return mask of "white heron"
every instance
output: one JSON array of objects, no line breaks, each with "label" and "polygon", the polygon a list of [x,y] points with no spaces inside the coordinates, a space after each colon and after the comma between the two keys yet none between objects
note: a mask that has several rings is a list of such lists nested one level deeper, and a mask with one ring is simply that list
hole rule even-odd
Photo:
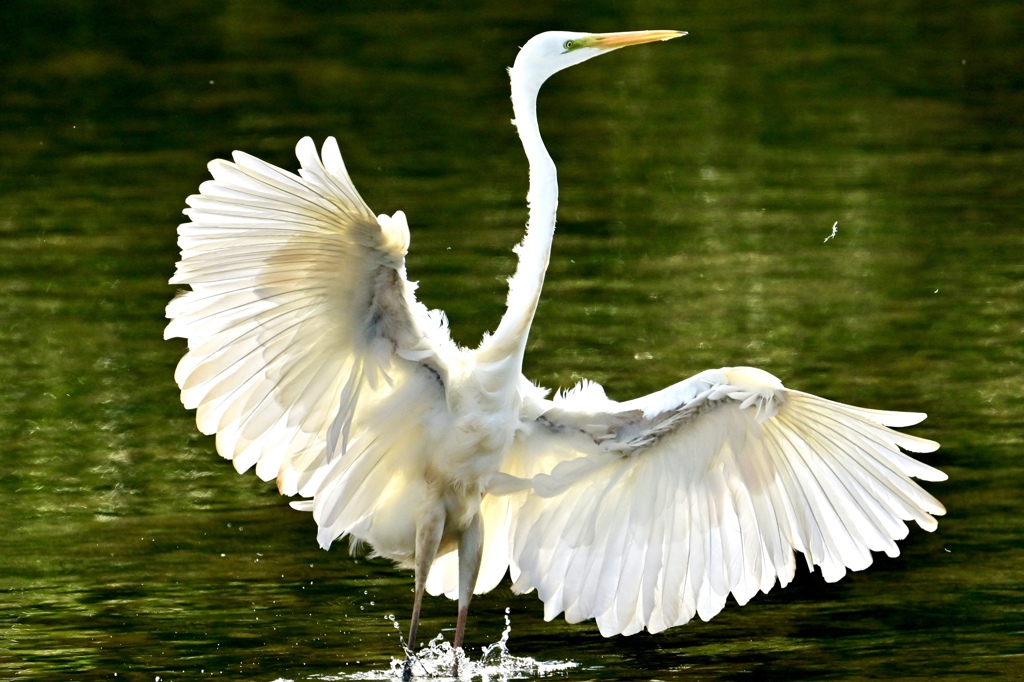
[{"label": "white heron", "polygon": [[677,38],[682,31],[603,33],[546,32],[527,41],[509,72],[515,121],[529,164],[529,219],[502,319],[474,350],[452,342],[444,314],[419,304],[404,268],[410,233],[403,212],[374,216],[349,178],[334,137],[326,140],[320,156],[309,137],[297,143],[298,176],[241,152],[209,164],[212,177],[187,202],[190,221],[179,226],[180,261],[171,283],[191,286],[168,304],[166,336],[188,339],[188,350],[174,373],[185,407],[197,410],[197,426],[238,469],[276,480],[281,494],[305,498],[292,506],[313,512],[322,548],[345,536],[416,572],[409,646],[414,647],[424,591],[459,599],[454,647],[461,647],[471,595],[492,590],[509,571],[516,592],[538,591],[548,621],[563,612],[570,623],[594,618],[603,636],[658,631],[720,612],[730,592],[739,604],[794,577],[797,550],[831,582],[871,564],[873,550],[896,556],[910,519],[930,532],[945,508],[913,480],[944,481],[944,473],[901,452],[933,452],[938,443],[888,429],[913,425],[926,415],[857,408],[786,388],[772,374],[746,366],[708,370],[645,397],[617,403],[588,381],[552,397],[521,374],[524,351],[542,288],[554,234],[557,198],[556,168],[540,139],[535,103],[541,85],[557,71],[622,47]]}]

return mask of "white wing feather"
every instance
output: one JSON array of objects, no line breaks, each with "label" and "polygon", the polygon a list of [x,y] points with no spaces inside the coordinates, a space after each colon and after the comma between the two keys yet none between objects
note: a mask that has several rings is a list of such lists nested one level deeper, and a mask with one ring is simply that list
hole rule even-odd
[{"label": "white wing feather", "polygon": [[549,620],[564,611],[569,623],[595,618],[603,635],[657,632],[699,616],[706,620],[721,611],[730,592],[741,605],[758,592],[792,581],[797,550],[831,582],[872,563],[871,551],[899,554],[895,541],[908,535],[905,520],[914,520],[927,531],[937,527],[932,515],[945,513],[941,504],[910,479],[945,480],[945,475],[899,451],[930,452],[939,445],[885,428],[916,423],[925,415],[861,409],[787,389],[772,375],[749,367],[707,371],[648,397],[619,404],[609,400],[593,385],[546,403],[546,413],[525,431],[505,467],[506,472],[532,480],[534,494],[519,494],[511,540],[514,589],[521,592],[537,589]]},{"label": "white wing feather", "polygon": [[295,150],[301,165],[299,176],[237,151],[233,163],[216,159],[208,165],[214,179],[203,183],[185,213],[192,221],[179,226],[181,259],[171,283],[191,286],[168,305],[165,338],[186,337],[190,351],[181,360],[175,373],[185,407],[197,409],[197,424],[204,434],[217,433],[217,451],[243,472],[254,465],[263,480],[277,478],[282,494],[317,493],[328,473],[321,470],[360,428],[358,415],[416,372],[410,365],[423,362],[442,382],[451,345],[443,316],[428,312],[413,296],[414,286],[406,280],[404,260],[410,240],[404,214],[375,217],[353,186],[333,137],[324,142],[322,162],[310,137],[302,139]]}]

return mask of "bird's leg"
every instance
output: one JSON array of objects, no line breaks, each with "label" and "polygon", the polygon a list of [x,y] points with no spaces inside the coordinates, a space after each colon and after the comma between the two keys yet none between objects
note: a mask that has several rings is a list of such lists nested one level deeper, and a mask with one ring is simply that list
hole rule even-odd
[{"label": "bird's leg", "polygon": [[[459,557],[459,592],[457,625],[453,645],[456,650],[460,649],[463,642],[468,613],[468,609],[479,573],[482,558],[483,540],[483,532],[481,519],[479,513],[477,513],[459,539],[458,551]],[[453,676],[458,676],[458,652],[453,665]]]},{"label": "bird's leg", "polygon": [[444,510],[442,506],[423,515],[417,524],[415,559],[415,578],[414,601],[407,648],[407,658],[403,673],[403,680],[409,680],[412,675],[412,668],[413,652],[415,648],[422,601],[426,580],[437,553],[441,539],[445,520]]}]

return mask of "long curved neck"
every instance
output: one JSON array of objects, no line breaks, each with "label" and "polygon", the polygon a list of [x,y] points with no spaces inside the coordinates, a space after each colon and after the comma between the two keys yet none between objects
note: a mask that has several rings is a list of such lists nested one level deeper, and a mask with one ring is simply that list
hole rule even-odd
[{"label": "long curved neck", "polygon": [[522,360],[529,331],[538,305],[550,254],[555,225],[558,195],[556,168],[542,141],[536,114],[536,100],[542,82],[528,76],[522,76],[514,68],[510,71],[514,120],[528,160],[529,168],[529,188],[528,193],[529,217],[525,238],[515,249],[519,259],[516,271],[510,280],[506,311],[493,335],[488,338],[481,347],[481,353],[487,361],[511,360],[517,375],[521,370]]}]

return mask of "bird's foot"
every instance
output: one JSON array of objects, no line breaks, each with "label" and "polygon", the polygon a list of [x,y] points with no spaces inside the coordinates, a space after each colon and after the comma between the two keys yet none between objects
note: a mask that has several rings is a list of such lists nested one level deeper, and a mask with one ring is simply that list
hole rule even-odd
[{"label": "bird's foot", "polygon": [[466,656],[464,651],[461,647],[453,648],[453,661],[451,673],[452,678],[455,679],[459,678],[460,663],[464,660]]}]

